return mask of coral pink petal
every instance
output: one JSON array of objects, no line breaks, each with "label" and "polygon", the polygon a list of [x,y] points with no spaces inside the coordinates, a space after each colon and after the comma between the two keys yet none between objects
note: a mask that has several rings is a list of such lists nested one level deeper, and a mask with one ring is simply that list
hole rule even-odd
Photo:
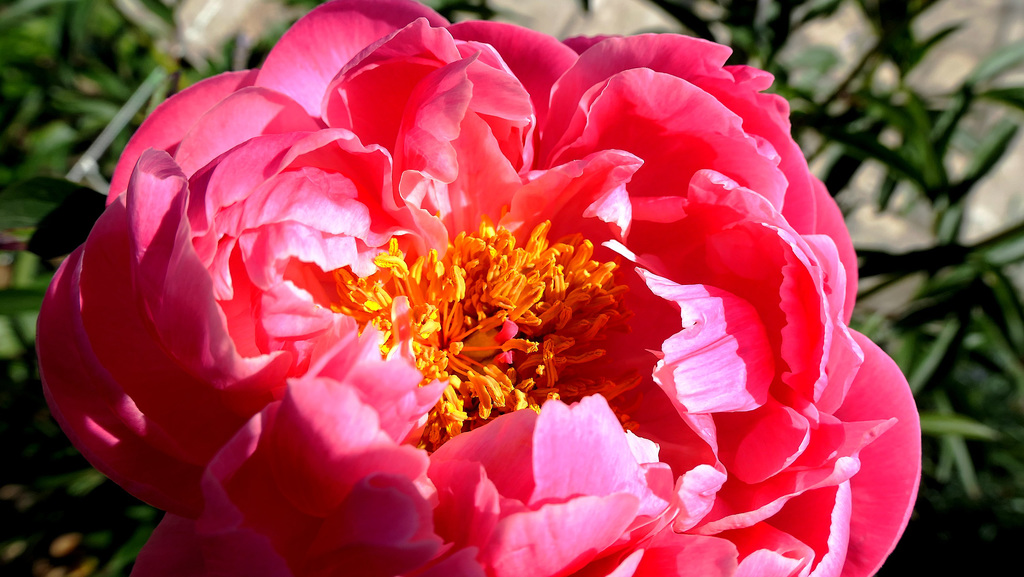
[{"label": "coral pink petal", "polygon": [[905,378],[895,363],[876,345],[858,333],[853,333],[864,352],[864,362],[853,383],[844,403],[836,413],[837,417],[845,421],[883,419],[895,416],[899,420],[897,424],[860,452],[861,470],[851,481],[853,499],[849,550],[842,577],[865,577],[874,573],[895,546],[909,519],[917,493],[921,470],[921,436],[919,415]]},{"label": "coral pink petal", "polygon": [[474,547],[459,550],[437,563],[432,565],[420,572],[414,573],[415,577],[486,577],[485,571],[476,559],[478,550]]},{"label": "coral pink petal", "polygon": [[203,536],[222,536],[228,540],[250,540],[252,547],[276,552],[282,556],[292,569],[296,570],[322,522],[326,511],[317,516],[308,515],[296,509],[276,483],[274,455],[268,448],[268,432],[273,429],[280,402],[274,402],[249,420],[211,461],[203,477],[204,511],[197,521],[197,531]]},{"label": "coral pink petal", "polygon": [[204,535],[197,532],[196,521],[167,513],[141,551],[133,567],[131,574],[136,577],[213,577],[222,575],[239,574],[256,577],[293,577],[292,573],[280,556],[276,554],[266,538],[251,531],[245,530],[224,534]]},{"label": "coral pink petal", "polygon": [[247,70],[221,74],[198,82],[165,101],[152,112],[134,134],[122,153],[112,178],[107,203],[112,203],[127,187],[129,179],[142,152],[149,148],[166,151],[173,155],[183,137],[200,117],[219,102],[237,90],[253,84],[258,70]]},{"label": "coral pink petal", "polygon": [[340,0],[322,5],[295,23],[273,48],[260,70],[255,84],[275,90],[289,96],[301,105],[312,116],[319,118],[323,97],[331,81],[347,63],[369,45],[419,18],[424,18],[433,26],[445,26],[448,22],[428,8],[418,3],[399,0]]},{"label": "coral pink petal", "polygon": [[286,95],[261,87],[247,87],[239,90],[222,100],[199,118],[184,137],[176,150],[174,157],[184,173],[189,176],[217,157],[238,145],[260,135],[315,131],[321,128],[320,123],[305,112],[303,108]]},{"label": "coral pink petal", "polygon": [[[403,118],[394,147],[397,159],[395,171],[415,170],[444,183],[450,183],[458,177],[459,167],[456,150],[451,144],[460,134],[473,92],[473,86],[468,79],[467,69],[470,63],[464,60],[445,66],[426,74],[409,96],[410,112]],[[428,208],[420,202],[418,206]],[[444,207],[449,213],[450,207]]]},{"label": "coral pink petal", "polygon": [[448,64],[463,67],[470,63],[462,59],[455,41],[445,29],[431,27],[427,21],[420,19],[393,34],[345,67],[329,85],[323,99],[323,119],[329,126],[349,129],[358,134],[363,144],[379,144],[390,150],[394,147],[404,116],[408,109],[410,96],[425,77],[433,71]]},{"label": "coral pink petal", "polygon": [[375,409],[379,416],[382,429],[397,442],[403,442],[414,424],[434,406],[448,383],[436,382],[421,387],[422,375],[413,363],[402,357],[396,356],[386,361],[380,357],[379,334],[372,326],[365,329],[358,338],[354,327],[335,338],[334,343],[328,351],[324,352],[310,368],[308,374],[331,379],[351,387],[359,392],[361,400]]},{"label": "coral pink petal", "polygon": [[[632,154],[611,150],[597,152],[583,159],[569,162],[542,172],[519,189],[512,198],[510,211],[498,221],[501,226],[526,234],[542,221],[550,220],[553,225],[548,237],[557,238],[566,234],[582,232],[596,245],[613,233],[605,223],[610,222],[619,228],[618,233],[624,233],[631,219],[631,209],[628,196],[625,192],[625,185],[643,162]],[[592,224],[586,221],[597,221]]]},{"label": "coral pink petal", "polygon": [[645,550],[634,577],[661,577],[670,575],[680,577],[732,577],[736,569],[738,553],[734,544],[723,538],[681,534],[670,531],[662,531]]},{"label": "coral pink petal", "polygon": [[828,235],[835,244],[846,275],[846,286],[844,310],[844,322],[849,323],[855,303],[858,283],[858,269],[856,255],[850,235],[842,214],[838,206],[832,198],[822,182],[812,176],[812,186],[816,199],[815,206],[816,212],[814,233]]},{"label": "coral pink petal", "polygon": [[[399,446],[380,429],[379,417],[374,409],[360,400],[354,389],[331,379],[307,377],[300,381],[293,381],[286,393],[268,438],[273,474],[282,493],[297,509],[313,516],[337,507],[354,484],[371,473],[388,473],[414,478],[426,472],[428,463],[426,454],[410,446]],[[390,370],[379,374],[381,379],[391,378]]]},{"label": "coral pink petal", "polygon": [[791,535],[814,550],[815,556],[811,577],[838,577],[845,562],[850,533],[851,495],[850,482],[846,481],[836,486],[818,489],[806,492],[790,500],[783,509],[768,521],[772,526]]},{"label": "coral pink petal", "polygon": [[676,494],[678,501],[674,502],[679,508],[679,512],[673,520],[673,529],[680,532],[685,531],[698,524],[711,509],[716,495],[728,477],[725,473],[708,464],[701,464],[680,476],[677,485]]},{"label": "coral pink petal", "polygon": [[449,440],[430,456],[431,464],[454,460],[462,460],[478,462],[483,466],[489,478],[502,496],[525,502],[529,500],[534,488],[532,453],[533,433],[538,415],[534,412],[523,410],[504,415],[482,427],[461,434]]},{"label": "coral pink petal", "polygon": [[775,206],[781,206],[786,184],[785,178],[778,168],[779,157],[770,145],[743,132],[742,120],[710,95],[683,79],[645,69],[635,69],[618,73],[597,89],[589,92],[573,122],[554,149],[548,162],[559,163],[583,157],[598,150],[617,149],[632,153],[646,161],[627,186],[633,196],[683,195],[688,189],[691,178],[701,169],[712,169],[761,194]]},{"label": "coral pink petal", "polygon": [[438,493],[438,503],[434,515],[436,532],[447,541],[458,547],[480,546],[487,543],[498,521],[500,512],[500,497],[495,487],[480,464],[467,461],[439,461],[433,460],[428,474]]},{"label": "coral pink petal", "polygon": [[651,291],[680,308],[682,330],[665,341],[661,348],[662,357],[655,369],[654,377],[680,411],[696,413],[747,411],[764,404],[775,373],[773,356],[764,328],[755,309],[741,298],[719,289],[702,285],[679,285],[653,274],[640,270]]},{"label": "coral pink petal", "polygon": [[637,515],[638,499],[631,495],[619,493],[605,497],[581,496],[564,503],[549,503],[536,510],[515,513],[501,520],[496,527],[490,543],[480,553],[480,561],[490,569],[489,574],[495,577],[518,577],[524,575],[543,577],[570,574],[586,565],[600,552],[615,542]]},{"label": "coral pink petal", "polygon": [[[166,287],[160,286],[156,294],[141,295],[137,284],[142,280],[132,275],[133,248],[129,245],[126,210],[123,195],[99,219],[84,247],[79,284],[82,294],[90,294],[90,298],[81,300],[83,329],[96,356],[144,418],[128,422],[148,432],[147,436],[157,448],[187,462],[198,465],[203,464],[255,409],[247,401],[255,399],[260,407],[269,400],[259,392],[249,395],[243,391],[245,384],[231,378],[238,387],[230,392],[220,390],[195,374],[204,371],[201,365],[186,365],[170,345],[178,335],[168,335],[157,326],[146,298],[159,299]],[[196,314],[196,294],[188,294],[185,309]],[[201,319],[198,330],[208,332],[207,319]],[[165,152],[150,152],[170,162]],[[279,367],[277,378],[283,377],[284,367]],[[198,276],[201,280],[206,274],[203,270]],[[165,438],[156,431],[166,431]]]},{"label": "coral pink petal", "polygon": [[484,21],[465,21],[453,25],[448,28],[453,37],[460,40],[483,42],[494,47],[511,70],[514,76],[522,82],[532,101],[538,124],[542,125],[547,113],[550,91],[555,82],[576,60],[577,56],[574,51],[549,35],[508,24]]},{"label": "coral pink petal", "polygon": [[[644,68],[673,75],[686,80],[701,76],[711,76],[724,74],[720,69],[730,54],[730,49],[724,46],[690,37],[665,34],[649,34],[629,37],[614,37],[595,43],[582,53],[577,61],[557,82],[552,92],[548,121],[542,128],[542,137],[550,148],[567,129],[576,109],[583,100],[584,94],[594,86],[622,71],[637,68]],[[542,147],[538,157],[544,159],[548,151]]]},{"label": "coral pink petal", "polygon": [[764,139],[778,152],[781,158],[779,168],[785,174],[788,184],[784,206],[777,205],[798,232],[808,234],[816,231],[813,227],[814,212],[817,199],[811,189],[811,177],[803,153],[791,135],[788,101],[776,94],[760,93],[771,85],[773,78],[771,74],[748,66],[725,66],[726,76],[698,78],[693,82],[705,90],[742,118],[744,131]]},{"label": "coral pink petal", "polygon": [[88,334],[84,329],[80,308],[81,296],[79,291],[83,246],[62,263],[49,287],[44,306],[40,312],[37,345],[44,391],[52,414],[80,451],[102,472],[137,497],[160,508],[185,514],[199,514],[201,501],[196,486],[202,469],[177,455],[172,456],[155,447],[152,438],[165,436],[139,409],[132,398],[120,387],[93,351]]},{"label": "coral pink petal", "polygon": [[608,38],[615,38],[622,37],[619,35],[597,35],[593,36],[576,36],[567,38],[563,40],[563,43],[578,55],[581,54],[596,44]]},{"label": "coral pink petal", "polygon": [[283,375],[287,359],[276,354],[247,359],[239,356],[227,330],[225,315],[213,298],[213,284],[209,273],[199,259],[191,242],[191,233],[187,218],[187,182],[180,170],[164,152],[148,151],[141,157],[127,194],[128,225],[130,230],[134,289],[145,305],[163,345],[179,363],[189,367],[211,384],[241,394],[260,396],[269,402],[267,388],[276,384]]},{"label": "coral pink petal", "polygon": [[809,444],[810,432],[808,420],[791,408],[773,400],[750,413],[724,413],[715,415],[718,434],[719,456],[729,472],[744,483],[759,483],[780,472],[797,458]]},{"label": "coral pink petal", "polygon": [[202,552],[202,538],[197,535],[194,520],[166,513],[138,555],[132,569],[132,575],[139,577],[178,577],[186,575],[192,577],[205,577],[209,575]]},{"label": "coral pink petal", "polygon": [[571,407],[557,401],[549,401],[544,404],[534,431],[533,454],[533,468],[536,485],[528,505],[568,499],[576,495],[604,496],[619,493],[629,493],[640,499],[639,515],[655,516],[664,510],[668,503],[652,491],[623,434],[621,424],[602,396],[592,394]]},{"label": "coral pink petal", "polygon": [[317,536],[310,545],[305,566],[310,576],[357,575],[363,577],[389,577],[406,573],[423,565],[435,555],[442,542],[431,530],[431,507],[409,480],[400,476],[381,474],[371,474],[357,483],[339,506],[325,518]]},{"label": "coral pink petal", "polygon": [[814,552],[808,546],[792,536],[771,526],[767,523],[760,523],[751,527],[722,534],[736,544],[741,560],[734,577],[790,577],[798,575],[806,575],[809,571],[809,566],[814,556]]}]

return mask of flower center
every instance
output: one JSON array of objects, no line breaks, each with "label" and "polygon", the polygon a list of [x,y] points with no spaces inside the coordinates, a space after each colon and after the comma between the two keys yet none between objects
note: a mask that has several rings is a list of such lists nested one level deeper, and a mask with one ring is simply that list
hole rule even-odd
[{"label": "flower center", "polygon": [[[570,235],[552,244],[546,237],[551,223],[541,223],[532,232],[525,247],[518,247],[512,233],[485,220],[476,234],[459,233],[441,259],[435,250],[408,263],[395,238],[374,261],[379,270],[368,277],[356,277],[348,267],[335,271],[339,299],[332,310],[354,317],[361,329],[371,324],[385,334],[381,350],[385,356],[400,344],[403,327],[395,326],[407,305],[413,353],[426,385],[436,380],[449,383],[440,400],[430,412],[419,445],[432,451],[450,438],[508,412],[529,408],[537,411],[546,399],[561,399],[569,403],[598,392],[610,400],[640,383],[636,373],[614,376],[594,362],[607,354],[600,345],[609,330],[625,331],[631,314],[622,304],[627,288],[617,280],[618,263],[593,260],[594,245],[580,235]],[[628,415],[619,416],[628,428]]]}]

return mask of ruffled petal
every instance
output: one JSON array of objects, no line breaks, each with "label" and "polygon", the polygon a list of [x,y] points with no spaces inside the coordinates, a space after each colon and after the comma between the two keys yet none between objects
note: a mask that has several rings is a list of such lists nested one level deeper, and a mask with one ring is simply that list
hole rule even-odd
[{"label": "ruffled petal", "polygon": [[685,196],[692,177],[700,170],[713,169],[765,197],[774,206],[781,206],[786,187],[785,177],[778,168],[779,156],[767,142],[746,134],[742,129],[742,120],[710,95],[684,79],[646,69],[634,69],[621,72],[586,93],[569,125],[543,163],[557,164],[580,158],[599,150],[615,149],[624,150],[644,159],[645,163],[632,178],[628,187],[632,196]]},{"label": "ruffled petal", "polygon": [[751,410],[765,403],[775,372],[771,349],[757,313],[747,302],[725,291],[702,285],[678,285],[656,275],[640,270],[650,290],[681,309],[682,330],[665,341],[661,348],[661,357],[654,371],[654,378],[681,412],[703,413]]},{"label": "ruffled petal", "polygon": [[538,125],[542,125],[547,114],[550,91],[555,82],[576,60],[576,53],[552,37],[535,31],[507,24],[487,21],[464,21],[448,27],[449,32],[458,40],[481,42],[493,46],[529,94]]},{"label": "ruffled petal", "polygon": [[848,421],[895,417],[899,423],[860,452],[861,470],[851,481],[852,501],[849,550],[842,577],[859,577],[872,575],[894,548],[910,517],[917,494],[921,471],[921,445],[920,420],[912,395],[904,377],[895,363],[876,345],[855,331],[854,336],[864,352],[864,362],[842,406],[836,413],[838,418]]},{"label": "ruffled petal", "polygon": [[715,537],[688,535],[665,531],[658,535],[644,551],[643,557],[634,576],[639,577],[660,577],[668,575],[683,577],[732,577],[736,572],[738,552],[735,545],[726,539]]},{"label": "ruffled petal", "polygon": [[542,506],[536,510],[513,514],[503,519],[496,526],[490,542],[480,553],[480,559],[494,577],[515,577],[528,574],[543,577],[568,574],[583,567],[601,551],[615,542],[636,516],[639,502],[633,495],[618,493],[605,497],[583,496],[564,503],[553,503]]},{"label": "ruffled petal", "polygon": [[259,135],[315,131],[322,126],[293,100],[287,96],[262,87],[247,87],[238,90],[222,100],[198,118],[179,144],[174,155],[175,160],[185,174],[190,176],[209,162],[234,147]]},{"label": "ruffled petal", "polygon": [[594,394],[569,407],[559,402],[546,402],[535,427],[533,449],[533,468],[536,485],[528,504],[534,504],[567,499],[577,495],[605,496],[620,493],[628,493],[640,499],[638,515],[654,516],[665,510],[668,503],[650,488],[647,476],[635,458],[621,430],[621,425],[603,397]]},{"label": "ruffled petal", "polygon": [[[126,390],[122,388],[96,355],[84,326],[80,308],[80,280],[83,248],[79,248],[62,263],[49,287],[44,306],[40,312],[37,344],[43,387],[51,413],[74,444],[99,470],[137,497],[160,508],[182,514],[198,514],[202,501],[196,487],[202,468],[191,462],[178,443],[146,416]],[[97,230],[102,230],[103,225],[98,223]]]},{"label": "ruffled petal", "polygon": [[369,45],[419,18],[424,18],[433,26],[445,26],[447,22],[432,10],[418,3],[398,0],[342,0],[323,4],[295,23],[273,48],[260,70],[255,85],[272,89],[287,95],[303,106],[311,116],[320,117],[322,98],[330,82],[347,63]]},{"label": "ruffled petal", "polygon": [[111,203],[127,188],[129,179],[139,158],[145,150],[152,148],[165,151],[173,155],[182,139],[196,121],[200,117],[219,102],[237,90],[252,85],[256,78],[257,70],[246,70],[235,72],[227,72],[198,82],[160,104],[146,119],[132,137],[122,153],[112,177],[107,203]]}]

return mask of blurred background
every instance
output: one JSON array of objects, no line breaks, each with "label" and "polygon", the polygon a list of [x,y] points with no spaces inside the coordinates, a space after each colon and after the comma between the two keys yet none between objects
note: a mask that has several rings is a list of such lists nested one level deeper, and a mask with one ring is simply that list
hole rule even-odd
[{"label": "blurred background", "polygon": [[[860,256],[860,296],[852,325],[881,344],[905,371],[922,413],[925,476],[909,529],[880,575],[985,573],[1019,565],[1017,548],[1024,539],[1024,144],[1018,136],[1024,115],[1024,2],[1008,0],[435,0],[427,2],[450,19],[485,18],[517,23],[559,36],[673,31],[703,37],[733,47],[732,64],[751,64],[776,74],[775,91],[790,100],[794,134],[817,173],[843,208]],[[279,35],[317,1],[283,0],[0,0],[0,467],[0,574],[49,577],[124,576],[161,515],[101,476],[70,446],[45,407],[33,346],[36,313],[56,264],[83,240],[104,206],[102,196],[121,149],[146,114],[165,98],[200,79],[227,70],[258,66]]]}]

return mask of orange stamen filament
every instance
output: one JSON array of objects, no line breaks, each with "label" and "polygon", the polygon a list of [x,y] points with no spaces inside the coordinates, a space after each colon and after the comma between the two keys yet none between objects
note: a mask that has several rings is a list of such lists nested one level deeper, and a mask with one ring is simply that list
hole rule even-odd
[{"label": "orange stamen filament", "polygon": [[[631,314],[622,304],[627,288],[617,282],[617,263],[593,261],[594,245],[580,235],[571,235],[551,244],[546,237],[551,223],[541,223],[531,233],[525,247],[517,247],[514,234],[485,220],[475,234],[460,233],[450,244],[443,258],[433,250],[409,263],[396,238],[374,260],[378,271],[360,279],[347,268],[334,271],[339,297],[332,310],[355,318],[361,329],[372,324],[384,334],[381,351],[384,356],[399,345],[399,330],[392,330],[394,297],[406,296],[409,306],[408,316],[397,321],[411,323],[412,347],[425,385],[438,379],[449,384],[429,415],[419,445],[432,451],[450,438],[505,413],[528,408],[537,411],[546,399],[560,398],[570,403],[597,392],[611,399],[636,386],[641,379],[633,373],[610,378],[605,349],[598,346],[610,331],[625,331]],[[628,415],[619,414],[625,426],[631,429]]]}]

